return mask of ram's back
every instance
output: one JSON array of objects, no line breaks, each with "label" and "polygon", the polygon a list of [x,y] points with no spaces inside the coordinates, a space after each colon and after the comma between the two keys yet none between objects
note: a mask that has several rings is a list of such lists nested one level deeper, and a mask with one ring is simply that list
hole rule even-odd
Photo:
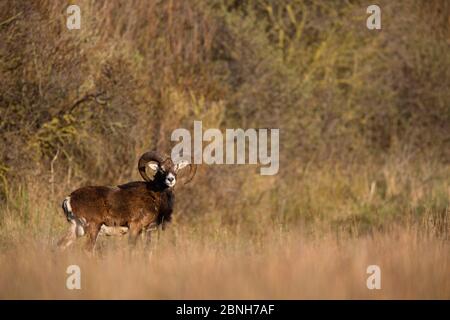
[{"label": "ram's back", "polygon": [[70,202],[75,216],[86,219],[89,222],[93,222],[105,224],[111,226],[125,226],[134,221],[138,221],[144,219],[147,221],[156,219],[160,201],[158,193],[151,190],[145,182],[132,182],[114,187],[100,186],[90,186],[81,188],[73,192],[70,196]]},{"label": "ram's back", "polygon": [[102,219],[108,212],[108,198],[115,188],[103,186],[86,186],[88,187],[83,187],[76,190],[70,194],[70,205],[73,212],[75,216],[79,218],[83,218],[90,221],[97,221]]}]

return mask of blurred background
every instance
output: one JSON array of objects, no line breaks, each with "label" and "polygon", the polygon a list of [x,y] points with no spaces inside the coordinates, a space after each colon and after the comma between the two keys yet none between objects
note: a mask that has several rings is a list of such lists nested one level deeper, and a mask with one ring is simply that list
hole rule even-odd
[{"label": "blurred background", "polygon": [[[168,234],[188,230],[186,234],[172,234],[174,243],[193,237],[201,243],[227,247],[233,238],[233,250],[245,247],[263,248],[276,241],[283,243],[281,235],[301,233],[311,237],[363,237],[377,232],[386,233],[395,226],[414,226],[415,230],[444,243],[447,251],[450,228],[450,2],[442,0],[379,1],[382,30],[368,30],[366,25],[368,1],[255,0],[251,1],[75,1],[81,10],[81,30],[66,29],[67,5],[61,1],[0,1],[0,248],[12,248],[31,239],[37,243],[52,246],[67,225],[59,206],[63,198],[76,188],[87,185],[113,185],[139,179],[136,160],[145,150],[156,149],[170,154],[170,133],[177,128],[192,129],[193,120],[203,120],[203,128],[280,128],[280,172],[274,176],[260,176],[257,166],[201,165],[193,182],[177,189],[175,220]],[[450,256],[440,253],[442,266],[450,266]],[[444,283],[450,289],[448,269]]]}]

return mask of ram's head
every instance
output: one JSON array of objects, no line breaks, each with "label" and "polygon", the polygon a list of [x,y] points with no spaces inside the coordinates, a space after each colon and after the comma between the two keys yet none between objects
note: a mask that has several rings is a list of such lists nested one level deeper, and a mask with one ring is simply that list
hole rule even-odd
[{"label": "ram's head", "polygon": [[[186,184],[192,180],[196,172],[196,166],[185,160],[183,160],[175,164],[170,157],[163,156],[158,151],[151,151],[143,154],[140,158],[138,164],[138,170],[144,180],[148,182],[159,184],[166,187],[173,188],[177,181],[177,175],[183,168],[190,167],[189,176],[184,183]],[[154,173],[153,177],[148,176],[146,170],[147,167],[151,169]]]}]

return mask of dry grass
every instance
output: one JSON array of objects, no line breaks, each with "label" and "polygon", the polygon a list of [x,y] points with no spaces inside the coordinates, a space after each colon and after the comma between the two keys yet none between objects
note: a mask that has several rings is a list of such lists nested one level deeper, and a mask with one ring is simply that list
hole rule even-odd
[{"label": "dry grass", "polygon": [[[273,189],[268,180],[253,174],[243,184],[236,201],[220,200],[206,205],[202,196],[211,197],[205,186],[197,182],[198,196],[192,197],[192,189],[179,189],[174,221],[166,231],[156,233],[151,248],[144,248],[141,242],[133,251],[128,245],[126,237],[100,238],[96,257],[88,257],[82,252],[83,238],[67,251],[62,253],[55,250],[55,243],[67,227],[67,223],[58,204],[67,190],[77,186],[56,186],[54,193],[36,181],[23,188],[9,190],[9,204],[0,208],[0,298],[87,299],[214,299],[309,299],[318,298],[355,299],[359,298],[378,299],[450,299],[450,217],[448,203],[448,168],[424,163],[420,166],[396,159],[379,168],[369,163],[351,170],[333,166],[305,169],[301,179]],[[73,264],[80,265],[82,274],[82,290],[68,290],[65,286],[67,267]],[[366,289],[366,267],[374,264],[380,266],[382,274],[382,290]],[[217,189],[216,197],[225,190]],[[377,187],[370,187],[374,180]]]},{"label": "dry grass", "polygon": [[[9,190],[9,202],[0,208],[0,298],[67,299],[77,298],[154,299],[304,299],[321,298],[354,299],[358,298],[381,299],[450,299],[450,226],[448,168],[427,162],[415,163],[396,157],[380,167],[371,162],[351,168],[332,165],[304,169],[299,180],[284,180],[277,177],[266,178],[250,173],[241,186],[237,179],[231,191],[216,187],[214,193],[201,183],[205,168],[201,168],[198,179],[190,189],[178,188],[175,219],[166,231],[157,233],[150,248],[144,248],[142,243],[133,251],[128,245],[126,237],[100,238],[96,257],[88,257],[82,252],[83,238],[65,253],[55,251],[55,243],[68,226],[59,205],[65,194],[76,187],[76,183],[57,185],[53,191],[40,181],[30,182],[28,186]],[[82,290],[66,290],[66,268],[73,264],[80,265],[82,274]],[[366,267],[374,264],[380,266],[382,274],[382,290],[366,289]],[[252,168],[242,168],[229,174],[253,172]],[[280,183],[276,189],[270,180]]]},{"label": "dry grass", "polygon": [[[299,229],[288,232],[267,231],[262,240],[236,238],[229,235],[226,230],[216,230],[218,237],[203,239],[187,226],[177,226],[154,242],[150,252],[138,247],[132,253],[121,239],[109,240],[107,247],[104,240],[97,257],[89,258],[76,249],[65,253],[58,253],[36,244],[26,244],[0,254],[0,298],[63,299],[293,299],[450,299],[450,246],[448,242],[420,234],[416,228],[396,228],[387,234],[377,233],[367,237],[339,239],[330,233],[316,238],[306,237]],[[66,268],[73,263],[81,267],[82,290],[69,290],[65,288]],[[366,267],[373,264],[379,265],[382,273],[381,290],[368,290],[366,286]]]}]

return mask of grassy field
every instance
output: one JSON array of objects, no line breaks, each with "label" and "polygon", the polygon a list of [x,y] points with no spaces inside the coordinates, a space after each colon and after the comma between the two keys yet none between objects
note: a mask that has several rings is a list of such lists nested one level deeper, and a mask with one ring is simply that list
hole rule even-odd
[{"label": "grassy field", "polygon": [[[264,234],[257,237],[232,236],[226,228],[205,231],[212,236],[201,236],[189,226],[176,225],[163,235],[147,250],[138,247],[133,251],[120,239],[101,241],[102,250],[90,258],[78,250],[62,253],[53,252],[51,247],[42,246],[37,243],[22,243],[15,248],[3,251],[0,256],[0,298],[36,299],[249,299],[450,299],[450,246],[448,242],[422,233],[416,227],[394,228],[388,234],[377,233],[356,238],[337,239],[333,233],[312,237],[303,235],[299,230],[284,232],[269,228]],[[374,263],[381,268],[381,290],[369,290],[366,286],[366,268]],[[67,267],[74,264],[81,268],[81,290],[70,290],[66,289]]]},{"label": "grassy field", "polygon": [[[179,206],[187,212],[176,211],[175,220],[165,231],[155,231],[150,247],[145,247],[142,239],[135,248],[129,247],[126,236],[100,237],[95,256],[88,256],[83,252],[84,239],[78,239],[75,245],[64,252],[56,251],[56,242],[68,225],[57,202],[58,197],[32,192],[18,189],[16,204],[3,209],[1,224],[0,283],[0,298],[129,299],[313,299],[317,298],[336,299],[432,299],[450,299],[450,274],[449,209],[446,203],[448,189],[447,180],[437,179],[426,190],[414,180],[418,179],[417,172],[408,177],[408,185],[418,186],[410,189],[403,185],[405,176],[386,177],[390,184],[386,192],[370,185],[361,174],[346,175],[321,169],[315,173],[307,173],[292,194],[285,192],[286,208],[275,211],[273,200],[280,190],[271,191],[255,205],[250,194],[243,198],[253,205],[231,204],[231,208],[241,208],[232,214],[213,206],[207,213],[197,216],[190,210],[185,198],[189,197],[188,190],[177,190]],[[66,289],[67,267],[74,264],[81,267],[81,290]],[[381,290],[369,290],[366,286],[367,275],[366,270],[369,265],[378,265],[381,270]],[[293,211],[304,212],[304,217],[295,221],[290,215]],[[255,181],[255,188],[261,188],[261,181]],[[267,207],[273,214],[264,213]],[[261,190],[254,190],[256,196]]]}]

